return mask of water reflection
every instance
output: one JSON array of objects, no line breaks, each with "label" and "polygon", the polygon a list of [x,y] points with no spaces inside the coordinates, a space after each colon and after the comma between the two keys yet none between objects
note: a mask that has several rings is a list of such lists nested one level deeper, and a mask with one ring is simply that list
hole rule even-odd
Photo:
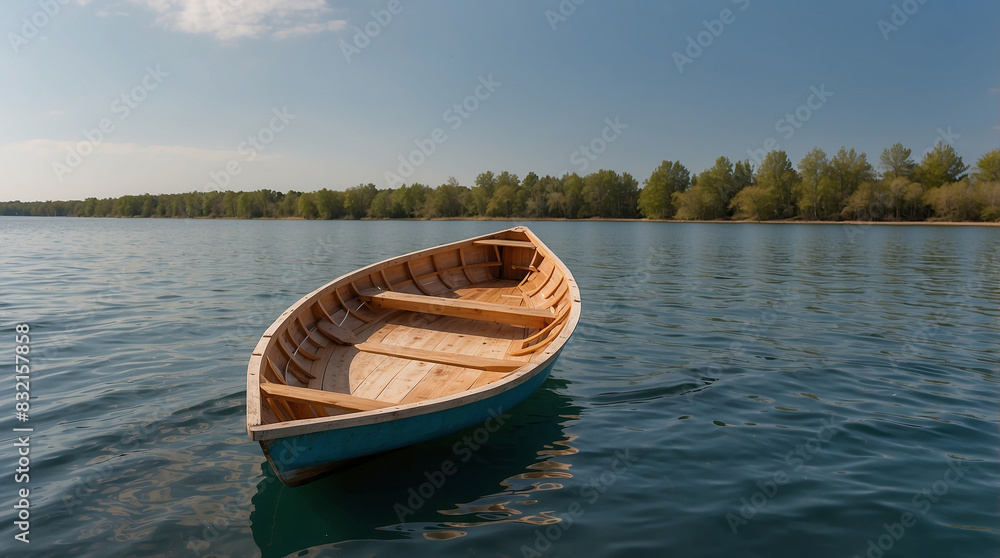
[{"label": "water reflection", "polygon": [[265,473],[252,500],[251,524],[254,539],[264,557],[284,556],[317,546],[362,539],[389,539],[421,537],[430,540],[446,540],[464,536],[470,528],[517,521],[541,526],[559,520],[546,512],[533,510],[539,492],[563,489],[562,480],[572,477],[568,457],[578,452],[572,445],[575,436],[566,432],[567,426],[579,418],[580,410],[565,393],[568,381],[552,378],[510,413],[503,426],[480,445],[470,441],[477,428],[472,428],[443,438],[366,459],[304,487],[289,488],[279,482],[266,462],[263,467]]}]

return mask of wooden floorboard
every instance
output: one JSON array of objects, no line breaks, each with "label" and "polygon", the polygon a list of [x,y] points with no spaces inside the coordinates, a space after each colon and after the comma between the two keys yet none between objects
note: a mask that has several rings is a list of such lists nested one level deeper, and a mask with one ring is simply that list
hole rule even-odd
[{"label": "wooden floorboard", "polygon": [[[491,341],[490,337],[483,335],[481,339],[472,339],[473,336],[481,335],[495,329],[495,324],[486,323],[464,324],[458,318],[436,317],[428,321],[424,326],[434,326],[433,330],[416,327],[408,328],[408,332],[401,336],[406,338],[397,345],[411,348],[437,351],[446,350],[462,354],[472,354],[467,346]],[[402,366],[397,370],[378,370],[379,375],[393,373],[393,377],[376,398],[381,400],[397,402],[405,398],[411,390],[421,383],[435,364],[416,361],[411,361],[408,366]]]},{"label": "wooden floorboard", "polygon": [[[332,343],[318,352],[319,360],[312,364],[319,377],[309,385],[337,393],[346,393],[387,403],[409,403],[455,394],[505,378],[506,372],[485,372],[481,370],[370,353],[360,352],[354,347]],[[354,332],[361,341],[485,358],[530,361],[531,355],[509,357],[510,349],[520,347],[520,340],[538,329],[488,322],[472,321],[461,318],[397,311],[390,311]],[[525,306],[518,280],[494,280],[489,282],[457,288],[454,292],[464,299],[513,306]]]},{"label": "wooden floorboard", "polygon": [[[380,376],[379,383],[382,379],[386,380],[381,389],[373,397],[382,401],[397,402],[406,396],[426,375],[435,364],[431,363],[390,356],[384,365],[369,377]],[[432,350],[444,339],[452,334],[446,331],[439,331],[417,328],[410,328],[410,334],[391,346],[405,347],[417,349]]]}]

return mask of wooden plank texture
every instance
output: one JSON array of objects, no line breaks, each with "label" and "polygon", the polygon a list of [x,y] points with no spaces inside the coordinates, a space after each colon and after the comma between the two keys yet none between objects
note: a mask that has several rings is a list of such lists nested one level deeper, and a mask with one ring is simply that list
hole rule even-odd
[{"label": "wooden plank texture", "polygon": [[495,372],[510,372],[528,363],[527,362],[502,359],[490,358],[437,351],[432,351],[401,346],[366,342],[355,346],[359,351],[390,356],[399,358],[457,366]]},{"label": "wooden plank texture", "polygon": [[330,339],[342,345],[352,345],[359,342],[358,338],[351,331],[324,320],[320,320],[317,324],[317,329],[324,335]]},{"label": "wooden plank texture", "polygon": [[409,294],[405,293],[367,290],[363,292],[360,298],[380,308],[387,308],[462,318],[538,328],[543,328],[554,319],[554,315],[550,310],[520,307],[487,302]]},{"label": "wooden plank texture", "polygon": [[322,405],[352,411],[368,411],[391,407],[393,404],[350,395],[319,390],[287,386],[274,383],[261,383],[260,388],[262,393],[266,396],[301,403]]},{"label": "wooden plank texture", "polygon": [[474,241],[474,245],[487,245],[534,249],[536,248],[533,243],[526,241],[522,241],[499,239],[486,239]]}]

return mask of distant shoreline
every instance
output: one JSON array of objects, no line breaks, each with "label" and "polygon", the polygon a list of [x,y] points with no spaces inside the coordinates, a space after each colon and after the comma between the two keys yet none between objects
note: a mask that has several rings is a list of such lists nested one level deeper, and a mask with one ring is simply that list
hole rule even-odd
[{"label": "distant shoreline", "polygon": [[10,217],[47,218],[99,219],[200,220],[279,221],[314,221],[318,222],[337,221],[389,222],[394,221],[463,221],[508,222],[533,221],[542,222],[607,222],[684,224],[682,223],[713,224],[811,225],[890,226],[967,226],[1000,227],[1000,221],[991,222],[973,221],[859,221],[855,220],[843,221],[799,220],[790,219],[761,221],[743,220],[672,220],[597,218],[577,219],[544,217],[530,218],[481,217],[477,216],[463,217],[409,218],[398,218],[376,219],[371,218],[353,219],[306,219],[302,217],[262,217],[252,218],[230,217],[164,217],[156,216],[146,217],[136,216],[126,217],[104,216],[97,217],[77,216],[9,215],[0,215],[0,218]]}]

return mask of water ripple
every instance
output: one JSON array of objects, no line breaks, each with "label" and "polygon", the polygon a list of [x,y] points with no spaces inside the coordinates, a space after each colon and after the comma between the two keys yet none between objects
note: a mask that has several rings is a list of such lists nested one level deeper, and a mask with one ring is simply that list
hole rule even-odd
[{"label": "water ripple", "polygon": [[[27,321],[32,326],[31,475],[32,542],[26,555],[399,556],[477,555],[616,556],[798,556],[804,547],[821,556],[860,556],[907,512],[917,523],[892,544],[894,555],[984,556],[1000,547],[995,507],[1000,439],[996,403],[1000,398],[1000,280],[1000,239],[995,228],[871,227],[850,234],[841,226],[637,223],[530,223],[531,227],[574,271],[584,297],[584,318],[544,386],[510,414],[510,420],[465,460],[453,448],[466,432],[377,457],[300,489],[282,487],[244,431],[245,360],[263,329],[293,301],[331,278],[384,257],[501,228],[488,222],[274,222],[0,218],[0,252],[12,246],[40,256],[0,270],[6,294],[0,306],[2,328]],[[8,554],[15,527],[7,520],[0,525],[0,554]],[[452,459],[458,471],[441,481],[443,461]],[[9,448],[14,420],[0,420]],[[0,399],[13,402],[13,385],[0,386]]]}]

